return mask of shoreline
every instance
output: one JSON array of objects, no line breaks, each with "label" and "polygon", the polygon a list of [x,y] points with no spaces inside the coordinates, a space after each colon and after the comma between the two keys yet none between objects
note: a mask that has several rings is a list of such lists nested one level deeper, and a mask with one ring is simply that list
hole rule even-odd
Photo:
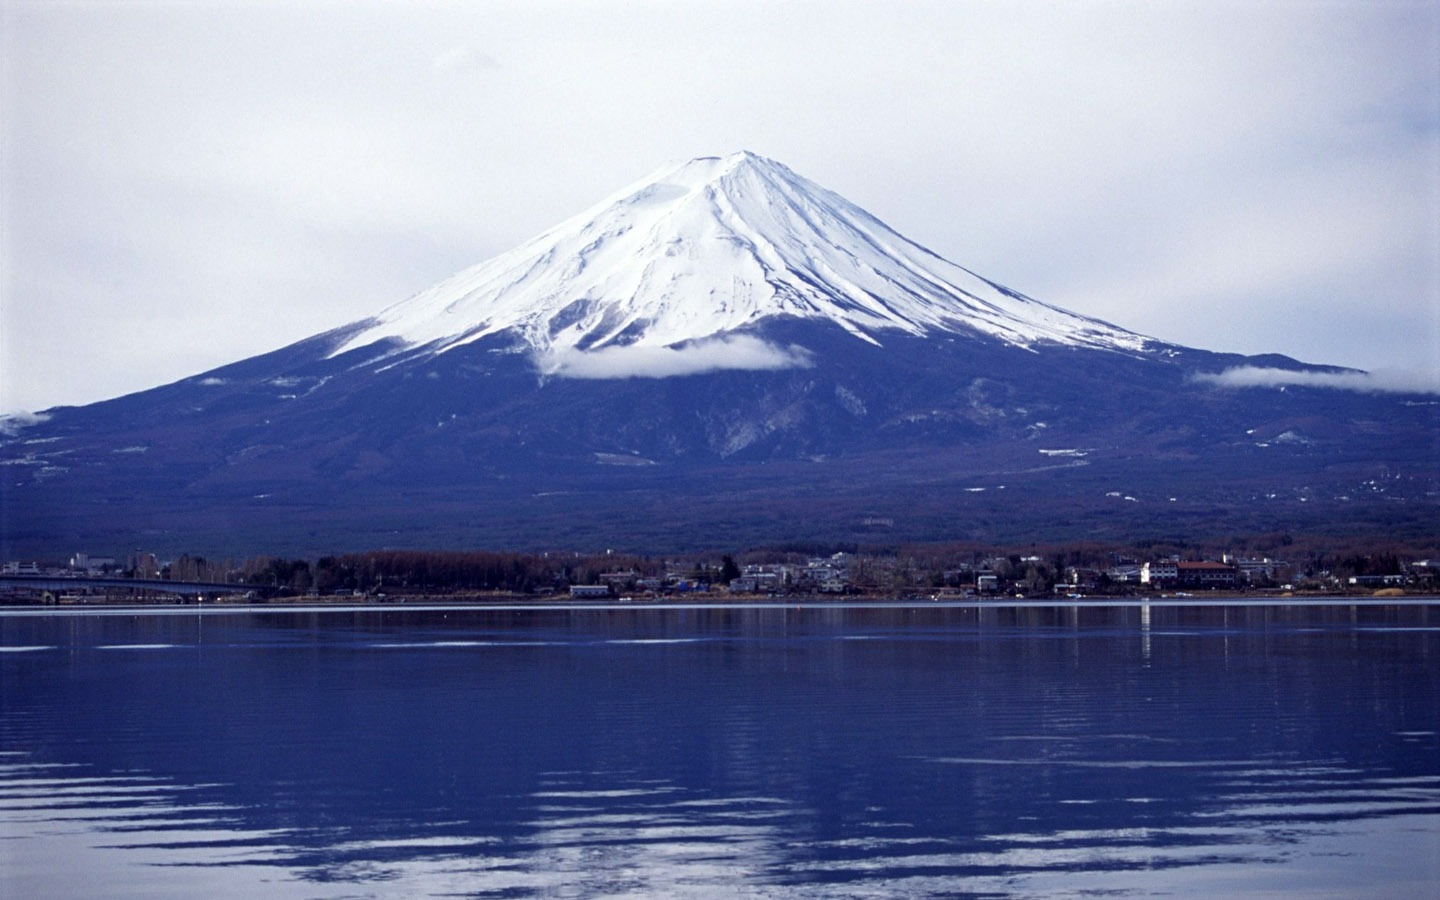
[{"label": "shoreline", "polygon": [[769,598],[763,600],[709,599],[610,601],[537,600],[520,598],[484,600],[470,599],[450,601],[434,597],[417,598],[413,601],[359,603],[315,602],[314,597],[263,603],[109,603],[42,605],[0,605],[0,617],[106,615],[227,615],[275,613],[351,613],[489,611],[666,611],[773,609],[1057,609],[1232,607],[1333,607],[1440,606],[1440,595],[1322,595],[1278,597],[1250,594],[1231,594],[1223,596],[1190,596],[1087,598],[1077,599],[1016,598],[945,600],[856,597],[841,599],[795,598],[786,600]]}]

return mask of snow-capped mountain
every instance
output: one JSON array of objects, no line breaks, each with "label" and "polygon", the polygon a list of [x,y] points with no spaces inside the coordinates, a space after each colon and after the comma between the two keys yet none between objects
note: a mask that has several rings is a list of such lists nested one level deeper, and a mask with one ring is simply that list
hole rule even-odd
[{"label": "snow-capped mountain", "polygon": [[1335,372],[1280,357],[1249,358],[1169,345],[1030,299],[938,257],[847,201],[772,161],[745,153],[670,166],[527,242],[366,319],[173,384],[109,401],[0,423],[0,560],[134,551],[308,554],[386,546],[669,550],[694,546],[738,548],[776,541],[940,540],[1023,541],[1243,533],[1312,527],[1380,535],[1431,533],[1440,512],[1440,407],[1430,397],[1374,396],[1314,387],[1233,388],[1212,376],[1235,366]]},{"label": "snow-capped mountain", "polygon": [[875,345],[889,332],[921,337],[938,333],[977,334],[1023,348],[1039,343],[1123,350],[1142,350],[1148,339],[1117,327],[1053,307],[994,284],[908,240],[859,207],[769,159],[743,152],[668,166],[508,252],[458,274],[380,313],[335,350],[335,355],[389,338],[403,348],[443,352],[498,332],[513,331],[550,370],[560,367],[571,352],[621,348],[671,348],[715,338],[776,317],[823,320]]}]

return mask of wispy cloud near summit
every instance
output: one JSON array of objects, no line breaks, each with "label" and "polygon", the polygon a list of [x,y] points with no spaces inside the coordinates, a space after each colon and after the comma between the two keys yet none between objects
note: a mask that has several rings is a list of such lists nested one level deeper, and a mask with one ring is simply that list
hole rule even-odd
[{"label": "wispy cloud near summit", "polygon": [[727,370],[760,371],[810,367],[810,354],[800,346],[781,347],[751,336],[739,335],[695,342],[679,347],[612,346],[590,351],[569,350],[537,355],[536,365],[542,374],[554,377],[584,379],[662,378]]}]

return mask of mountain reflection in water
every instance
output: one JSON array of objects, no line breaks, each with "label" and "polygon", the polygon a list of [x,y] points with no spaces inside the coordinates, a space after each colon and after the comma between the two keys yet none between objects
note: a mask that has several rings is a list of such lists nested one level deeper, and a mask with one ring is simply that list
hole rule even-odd
[{"label": "mountain reflection in water", "polygon": [[17,896],[407,897],[412,896],[1069,896],[1077,893],[1414,897],[1430,893],[1440,874],[1440,604],[1294,606],[583,608],[0,614],[0,895]]}]

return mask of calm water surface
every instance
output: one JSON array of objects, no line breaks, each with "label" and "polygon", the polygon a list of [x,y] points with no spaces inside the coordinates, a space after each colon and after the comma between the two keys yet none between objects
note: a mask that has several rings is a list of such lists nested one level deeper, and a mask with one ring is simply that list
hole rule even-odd
[{"label": "calm water surface", "polygon": [[0,895],[7,897],[676,897],[1165,896],[1423,897],[1440,887],[1440,604],[1351,606],[887,607],[402,609],[0,613]]}]

